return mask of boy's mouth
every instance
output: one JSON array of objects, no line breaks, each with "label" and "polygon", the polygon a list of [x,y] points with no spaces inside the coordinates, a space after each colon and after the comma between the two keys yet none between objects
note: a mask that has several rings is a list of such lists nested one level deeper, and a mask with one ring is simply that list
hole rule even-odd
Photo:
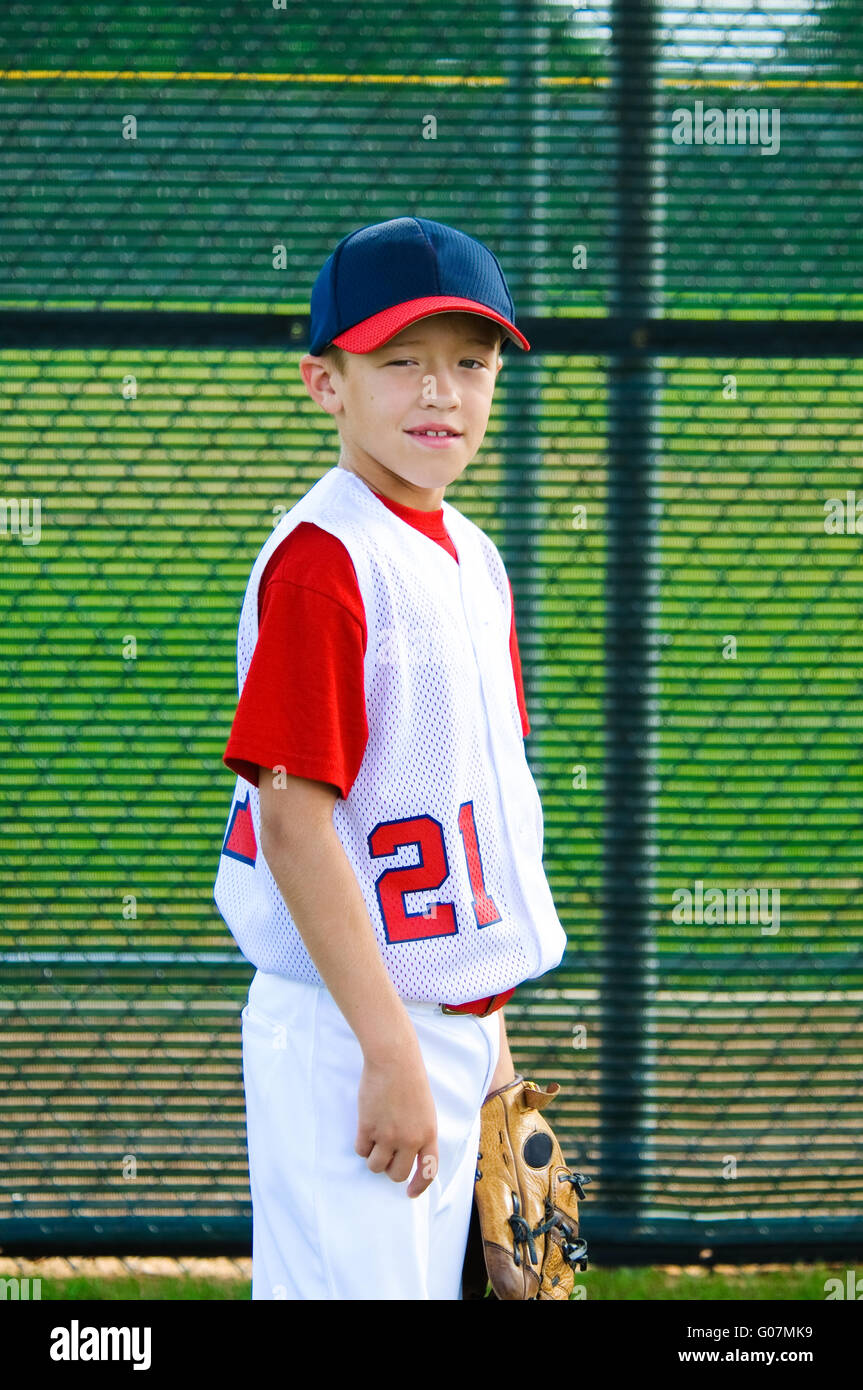
[{"label": "boy's mouth", "polygon": [[444,447],[461,436],[459,432],[447,426],[439,427],[422,427],[404,431],[424,445],[434,447]]}]

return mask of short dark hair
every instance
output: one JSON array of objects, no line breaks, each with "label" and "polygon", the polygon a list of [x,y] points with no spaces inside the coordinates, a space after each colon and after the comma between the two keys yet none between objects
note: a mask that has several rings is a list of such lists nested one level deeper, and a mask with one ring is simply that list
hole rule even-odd
[{"label": "short dark hair", "polygon": [[323,348],[318,355],[333,366],[343,377],[346,373],[348,358],[353,355],[331,343]]}]

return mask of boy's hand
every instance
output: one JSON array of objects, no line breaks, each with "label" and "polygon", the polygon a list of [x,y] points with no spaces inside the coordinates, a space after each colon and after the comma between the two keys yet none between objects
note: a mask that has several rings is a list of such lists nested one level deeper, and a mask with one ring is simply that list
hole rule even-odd
[{"label": "boy's hand", "polygon": [[406,1182],[416,1161],[417,1169],[406,1193],[410,1198],[418,1197],[428,1188],[437,1174],[439,1161],[436,1112],[427,1074],[419,1052],[414,1056],[405,1057],[403,1053],[391,1058],[364,1061],[358,1096],[358,1127],[355,1151],[366,1159],[370,1171],[386,1174],[393,1182]]}]

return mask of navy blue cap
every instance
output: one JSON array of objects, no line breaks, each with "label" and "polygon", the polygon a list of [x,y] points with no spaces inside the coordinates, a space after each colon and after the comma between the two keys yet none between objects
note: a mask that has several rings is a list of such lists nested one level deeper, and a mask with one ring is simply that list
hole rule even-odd
[{"label": "navy blue cap", "polygon": [[496,322],[525,351],[531,346],[515,326],[513,301],[497,258],[483,243],[450,226],[421,217],[402,217],[360,228],[343,237],[320,270],[312,290],[310,308],[310,354],[317,355],[331,343],[351,353],[367,353],[382,345],[409,324],[433,314],[456,310],[475,313]]}]

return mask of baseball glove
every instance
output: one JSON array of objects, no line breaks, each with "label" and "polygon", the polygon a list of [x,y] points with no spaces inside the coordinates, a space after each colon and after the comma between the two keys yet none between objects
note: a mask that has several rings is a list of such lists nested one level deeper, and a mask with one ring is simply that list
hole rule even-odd
[{"label": "baseball glove", "polygon": [[579,1236],[578,1203],[590,1178],[570,1171],[565,1164],[558,1141],[541,1113],[561,1090],[556,1082],[545,1090],[517,1075],[515,1080],[489,1094],[481,1108],[481,1133],[474,1193],[476,1223],[481,1239],[485,1268],[494,1294],[501,1300],[568,1300],[574,1288],[576,1267],[587,1268],[587,1244]]}]

